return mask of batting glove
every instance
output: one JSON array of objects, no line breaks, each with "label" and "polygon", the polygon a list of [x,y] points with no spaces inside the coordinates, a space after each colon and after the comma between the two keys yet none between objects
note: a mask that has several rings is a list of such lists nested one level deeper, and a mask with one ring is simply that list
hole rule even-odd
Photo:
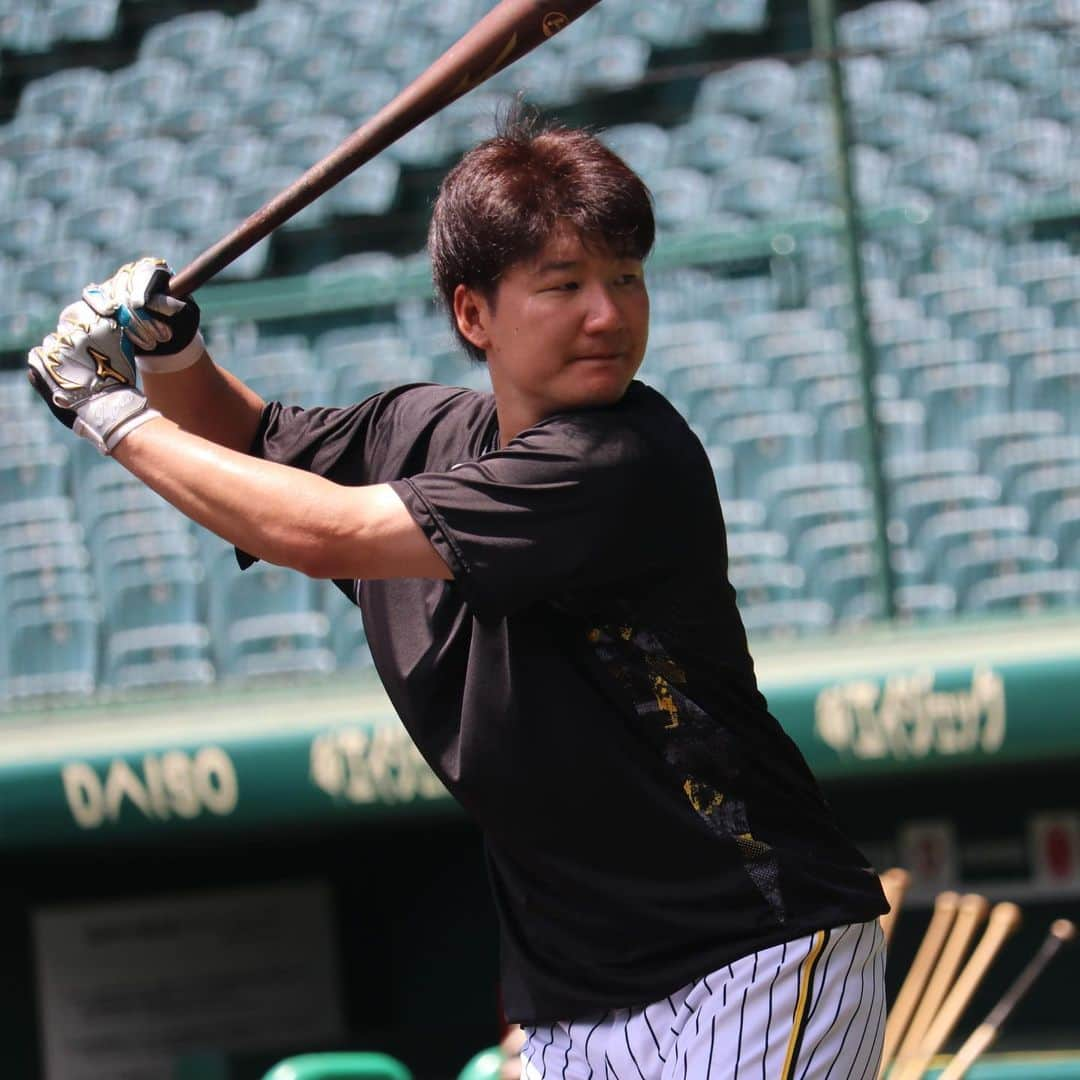
[{"label": "batting glove", "polygon": [[35,390],[42,396],[55,416],[78,435],[93,443],[102,454],[109,454],[124,437],[143,423],[160,415],[136,387],[136,375],[131,344],[117,320],[101,316],[84,301],[78,301],[62,311],[56,332],[47,336],[41,345],[31,350],[28,357],[28,377]]},{"label": "batting glove", "polygon": [[166,290],[173,271],[163,259],[144,258],[123,266],[108,280],[100,284],[90,284],[83,291],[83,299],[98,315],[115,319],[134,346],[135,363],[139,370],[154,372],[174,372],[195,364],[204,349],[204,342],[199,329],[200,311],[193,298],[182,300],[169,296]]}]

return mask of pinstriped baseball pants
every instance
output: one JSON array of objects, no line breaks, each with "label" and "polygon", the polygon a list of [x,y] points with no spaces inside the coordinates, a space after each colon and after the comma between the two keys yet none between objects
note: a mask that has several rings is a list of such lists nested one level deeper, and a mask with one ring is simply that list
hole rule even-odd
[{"label": "pinstriped baseball pants", "polygon": [[878,1072],[885,1018],[885,947],[877,920],[823,931],[751,954],[688,985],[668,997],[642,1008],[618,1009],[572,1022],[526,1028],[521,1074],[527,1080],[845,1080],[873,1080]]}]

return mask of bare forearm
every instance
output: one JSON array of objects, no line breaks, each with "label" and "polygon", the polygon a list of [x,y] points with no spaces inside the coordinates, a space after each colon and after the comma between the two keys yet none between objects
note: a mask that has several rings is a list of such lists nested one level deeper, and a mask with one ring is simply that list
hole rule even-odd
[{"label": "bare forearm", "polygon": [[259,423],[264,403],[258,395],[233,375],[216,365],[205,350],[199,360],[193,365],[180,371],[160,374],[144,371],[141,377],[142,385],[151,406],[185,430],[224,447],[243,452],[250,447]]},{"label": "bare forearm", "polygon": [[147,422],[119,443],[112,454],[123,466],[194,521],[258,558],[320,578],[450,577],[450,572],[388,484],[346,488],[306,471],[270,462],[215,444],[181,429],[165,418]]}]

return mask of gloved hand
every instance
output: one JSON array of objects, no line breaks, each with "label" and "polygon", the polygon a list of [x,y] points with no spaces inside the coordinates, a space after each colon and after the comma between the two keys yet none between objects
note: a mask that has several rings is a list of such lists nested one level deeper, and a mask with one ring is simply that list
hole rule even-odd
[{"label": "gloved hand", "polygon": [[173,271],[163,259],[143,258],[120,268],[105,283],[88,285],[83,291],[83,299],[98,315],[115,318],[134,347],[134,359],[140,371],[173,372],[194,364],[205,347],[199,328],[200,311],[193,298],[181,300],[169,296],[165,291]]},{"label": "gloved hand", "polygon": [[31,350],[28,357],[28,376],[35,389],[45,400],[56,417],[77,434],[93,443],[102,454],[109,454],[124,437],[143,423],[160,415],[137,388],[132,346],[116,319],[101,316],[85,301],[80,300],[64,309],[55,333],[48,335],[41,345]]}]

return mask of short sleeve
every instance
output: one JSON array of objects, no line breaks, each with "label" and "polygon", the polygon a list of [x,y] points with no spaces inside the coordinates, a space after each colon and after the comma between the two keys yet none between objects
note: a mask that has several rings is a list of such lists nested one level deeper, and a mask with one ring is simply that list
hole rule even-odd
[{"label": "short sleeve", "polygon": [[649,444],[637,433],[599,412],[550,419],[515,438],[507,448],[444,472],[422,474],[394,482],[392,486],[450,568],[471,607],[485,615],[502,615],[578,588],[601,586],[667,564],[677,557],[669,535],[659,520],[662,468]]}]

